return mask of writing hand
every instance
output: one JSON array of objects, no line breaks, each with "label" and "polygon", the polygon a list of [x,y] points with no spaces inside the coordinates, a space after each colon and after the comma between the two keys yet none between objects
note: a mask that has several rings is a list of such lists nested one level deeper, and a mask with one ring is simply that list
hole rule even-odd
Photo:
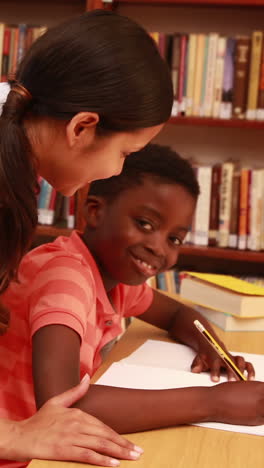
[{"label": "writing hand", "polygon": [[264,425],[264,382],[237,381],[235,382],[226,382],[209,388],[209,398],[208,402],[211,407],[209,420],[231,424],[252,425]]},{"label": "writing hand", "polygon": [[[215,382],[219,382],[220,375],[222,370],[226,371],[228,380],[231,381],[237,380],[237,378],[233,371],[231,370],[214,350],[206,344],[205,344],[203,349],[200,350],[194,359],[191,365],[191,372],[197,373],[209,371],[210,372],[211,380]],[[231,358],[242,373],[247,372],[247,380],[254,380],[255,375],[255,371],[252,363],[248,362],[241,356],[233,356],[227,351],[225,347],[221,344],[224,349]]]}]

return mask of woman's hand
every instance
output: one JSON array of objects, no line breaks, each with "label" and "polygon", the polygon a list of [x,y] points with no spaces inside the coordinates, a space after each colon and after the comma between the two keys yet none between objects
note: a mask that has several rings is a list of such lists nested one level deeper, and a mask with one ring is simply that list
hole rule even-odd
[{"label": "woman's hand", "polygon": [[143,451],[132,443],[122,437],[113,430],[94,417],[74,408],[67,408],[84,396],[89,386],[89,378],[85,378],[78,386],[50,399],[37,413],[28,419],[20,422],[8,421],[10,430],[7,435],[5,444],[6,448],[5,458],[11,460],[28,461],[33,458],[55,460],[66,460],[94,464],[102,466],[119,466],[118,459],[137,460]]},{"label": "woman's hand", "polygon": [[[215,382],[219,381],[221,372],[222,370],[226,371],[228,380],[233,381],[237,380],[235,373],[227,366],[217,353],[213,350],[211,346],[205,343],[199,347],[199,351],[193,361],[191,365],[191,372],[197,373],[209,371],[211,376],[211,380]],[[246,362],[243,357],[239,356],[233,356],[228,352],[223,343],[221,343],[221,346],[233,361],[242,373],[247,372],[247,376],[248,380],[254,380],[255,374],[254,367],[250,362]]]}]

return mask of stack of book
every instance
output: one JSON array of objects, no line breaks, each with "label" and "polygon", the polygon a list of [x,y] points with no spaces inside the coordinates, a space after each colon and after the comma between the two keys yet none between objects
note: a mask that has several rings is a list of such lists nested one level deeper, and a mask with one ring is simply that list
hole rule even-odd
[{"label": "stack of book", "polygon": [[208,320],[226,331],[264,331],[264,287],[230,276],[223,275],[188,272],[182,272],[180,293],[183,298],[188,301]]},{"label": "stack of book", "polygon": [[258,120],[264,120],[264,62],[263,31],[253,31],[252,36],[225,37],[217,33],[203,34],[185,34],[177,33],[170,35],[154,32],[150,34],[156,40],[161,54],[169,63],[171,70],[174,89],[174,97],[173,116],[181,115],[230,119],[231,118]]},{"label": "stack of book", "polygon": [[237,248],[241,250],[249,249],[255,251],[264,250],[264,169],[258,169],[246,167],[239,167],[239,165],[233,162],[226,162],[221,164],[217,164],[213,166],[196,166],[195,168],[201,192],[198,201],[195,214],[192,225],[185,241],[197,245]]}]

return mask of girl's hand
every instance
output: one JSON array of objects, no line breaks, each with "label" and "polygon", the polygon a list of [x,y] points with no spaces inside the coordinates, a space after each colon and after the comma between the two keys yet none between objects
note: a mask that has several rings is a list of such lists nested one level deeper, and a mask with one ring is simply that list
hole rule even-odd
[{"label": "girl's hand", "polygon": [[[211,381],[218,382],[220,378],[221,371],[224,370],[226,371],[228,380],[233,381],[237,380],[235,373],[229,368],[215,351],[211,347],[206,342],[200,349],[198,353],[194,359],[191,365],[191,371],[195,373],[210,371]],[[232,356],[226,349],[222,342],[220,343],[222,347],[229,356],[231,358],[242,373],[247,372],[247,376],[248,380],[254,380],[255,374],[254,367],[250,362],[246,362],[243,357],[239,356]]]},{"label": "girl's hand", "polygon": [[51,460],[63,460],[94,464],[102,466],[117,466],[121,463],[116,459],[137,460],[143,451],[132,443],[122,437],[113,430],[94,417],[78,409],[68,407],[84,396],[90,386],[88,377],[77,386],[51,399],[43,405],[41,409],[29,419],[18,422],[13,421],[10,430],[10,436],[7,442],[8,448],[6,458],[10,460],[27,461],[33,458]]},{"label": "girl's hand", "polygon": [[213,386],[208,388],[209,392],[209,402],[210,408],[208,421],[213,421],[231,424],[246,425],[264,425],[264,382],[244,382],[235,382],[228,382]]}]

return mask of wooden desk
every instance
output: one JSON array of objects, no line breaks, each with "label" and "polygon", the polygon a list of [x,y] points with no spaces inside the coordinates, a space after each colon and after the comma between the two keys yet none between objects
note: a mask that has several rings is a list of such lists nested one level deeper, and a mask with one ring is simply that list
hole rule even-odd
[{"label": "wooden desk", "polygon": [[[144,448],[145,452],[139,461],[135,462],[129,461],[121,461],[121,468],[264,468],[264,441],[262,437],[203,428],[192,426],[184,426],[174,428],[151,431],[129,435],[129,439]],[[165,332],[144,323],[135,319],[122,338],[113,349],[105,362],[96,374],[93,380],[97,379],[112,362],[120,360],[130,354],[149,338],[169,341]],[[217,329],[218,333],[231,350],[264,354],[264,333],[241,333],[233,332],[225,333]],[[93,466],[74,463],[40,461],[35,460],[30,463],[30,468],[80,468],[80,466]]]}]

